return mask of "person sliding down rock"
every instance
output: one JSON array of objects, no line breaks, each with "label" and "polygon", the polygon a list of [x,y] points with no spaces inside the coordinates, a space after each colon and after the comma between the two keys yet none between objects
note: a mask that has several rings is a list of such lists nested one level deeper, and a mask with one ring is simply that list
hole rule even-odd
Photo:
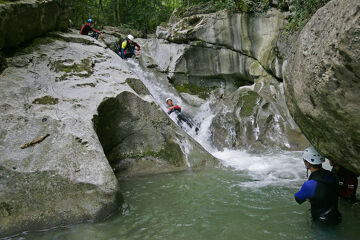
[{"label": "person sliding down rock", "polygon": [[[120,50],[118,53],[121,57],[123,59],[131,58],[132,56],[136,56],[138,55],[140,50],[140,46],[135,42],[134,43],[134,38],[133,36],[129,34],[123,42],[122,42]],[[135,52],[135,48],[136,46],[137,50]]]},{"label": "person sliding down rock", "polygon": [[[193,127],[193,125],[190,120],[181,113],[181,107],[177,105],[173,105],[173,102],[171,98],[167,98],[166,101],[166,102],[168,106],[168,113],[169,115],[174,112],[177,116],[178,118],[178,122],[177,122],[179,126],[181,126],[183,121],[184,122],[191,128]],[[198,133],[199,129],[198,127],[195,127],[195,132]]]},{"label": "person sliding down rock", "polygon": [[92,27],[93,21],[92,19],[88,19],[86,23],[82,26],[80,33],[80,34],[84,35],[88,35],[88,34],[90,31],[93,32],[90,36],[96,39],[98,39],[99,36],[103,36],[103,34]]},{"label": "person sliding down rock", "polygon": [[300,204],[306,201],[309,201],[311,205],[311,213],[313,221],[317,223],[336,224],[341,222],[341,215],[338,209],[338,181],[335,175],[331,172],[322,168],[322,163],[326,160],[312,147],[305,149],[302,156],[306,169],[311,171],[311,174],[308,180],[304,183],[299,192],[294,194],[296,201]]}]

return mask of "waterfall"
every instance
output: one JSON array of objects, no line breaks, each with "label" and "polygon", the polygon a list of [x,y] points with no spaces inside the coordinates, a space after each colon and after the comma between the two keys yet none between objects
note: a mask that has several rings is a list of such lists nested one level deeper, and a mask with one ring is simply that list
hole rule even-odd
[{"label": "waterfall", "polygon": [[[167,109],[165,99],[169,97],[172,98],[174,103],[182,107],[183,111],[192,118],[199,128],[197,135],[194,129],[189,128],[186,124],[182,125],[183,130],[205,148],[211,154],[220,160],[225,167],[229,167],[240,173],[250,177],[249,181],[245,181],[237,184],[242,187],[263,187],[269,185],[285,185],[290,183],[301,182],[305,175],[303,164],[301,160],[301,152],[297,151],[294,152],[280,151],[264,154],[254,154],[241,150],[225,149],[221,151],[216,148],[212,140],[211,126],[214,118],[217,114],[225,114],[231,110],[225,104],[219,104],[214,96],[210,96],[208,100],[198,107],[187,104],[181,97],[174,87],[169,83],[167,78],[164,74],[150,70],[142,69],[137,60],[132,59],[128,59],[127,63],[130,68],[146,86],[159,106],[167,113]],[[189,143],[185,142],[179,142],[182,150],[186,156],[191,147]],[[228,129],[230,134],[227,137],[226,141],[232,141],[235,137],[235,129]],[[175,114],[168,115],[175,123],[177,122]],[[187,159],[188,166],[190,166],[189,159]],[[325,167],[330,168],[327,164]]]}]

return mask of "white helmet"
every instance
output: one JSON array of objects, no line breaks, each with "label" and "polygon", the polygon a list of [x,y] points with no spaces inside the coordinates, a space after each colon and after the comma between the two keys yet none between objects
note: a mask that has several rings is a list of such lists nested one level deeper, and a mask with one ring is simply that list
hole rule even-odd
[{"label": "white helmet", "polygon": [[173,100],[171,98],[167,98],[166,101],[167,104],[168,100],[172,100],[171,101]]},{"label": "white helmet", "polygon": [[130,33],[127,37],[129,40],[134,41],[134,38]]},{"label": "white helmet", "polygon": [[315,148],[311,146],[311,147],[306,148],[303,152],[302,156],[303,160],[308,162],[313,165],[318,165],[323,163],[324,161],[325,163],[325,158],[318,153],[315,149]]}]

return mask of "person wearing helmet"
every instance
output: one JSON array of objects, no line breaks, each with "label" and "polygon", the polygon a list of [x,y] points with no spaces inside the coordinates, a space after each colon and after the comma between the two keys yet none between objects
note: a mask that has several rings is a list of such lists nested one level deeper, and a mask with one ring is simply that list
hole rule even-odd
[{"label": "person wearing helmet", "polygon": [[338,181],[335,175],[329,171],[322,168],[322,164],[326,159],[316,151],[314,147],[309,147],[304,150],[302,156],[306,169],[311,171],[310,176],[298,192],[294,194],[296,201],[300,204],[306,201],[309,201],[311,205],[311,213],[313,221],[329,224],[335,224],[341,222],[341,215],[338,209]]},{"label": "person wearing helmet", "polygon": [[80,33],[80,34],[84,35],[88,35],[88,34],[90,31],[93,32],[90,36],[96,39],[98,39],[99,35],[103,36],[103,34],[92,27],[93,23],[93,20],[92,19],[88,19],[86,23],[82,26]]},{"label": "person wearing helmet", "polygon": [[[134,43],[134,38],[133,36],[129,34],[123,42],[122,42],[120,51],[120,55],[122,59],[126,59],[138,54],[140,50],[140,46],[135,42]],[[135,52],[135,47],[137,47],[137,49]]]},{"label": "person wearing helmet", "polygon": [[[167,97],[166,102],[168,106],[168,113],[169,115],[174,112],[175,112],[178,118],[178,125],[181,126],[184,121],[191,129],[193,126],[193,125],[190,120],[181,113],[181,107],[177,105],[174,105],[172,99]],[[195,127],[195,132],[197,133],[199,129],[198,127]]]},{"label": "person wearing helmet", "polygon": [[357,177],[359,177],[354,173],[337,164],[336,165],[333,161],[329,160],[330,166],[332,166],[332,170],[330,171],[335,174],[338,179],[339,183],[339,196],[343,199],[348,201],[352,203],[356,202],[356,193],[358,185],[358,181]]}]

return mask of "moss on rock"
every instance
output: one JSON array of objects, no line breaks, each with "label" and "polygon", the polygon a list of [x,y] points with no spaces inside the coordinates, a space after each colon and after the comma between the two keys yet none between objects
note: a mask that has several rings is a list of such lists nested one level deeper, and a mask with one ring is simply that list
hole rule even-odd
[{"label": "moss on rock", "polygon": [[33,101],[34,104],[49,105],[53,105],[57,104],[59,100],[57,99],[59,98],[54,98],[50,96],[43,96],[45,97],[38,98]]},{"label": "moss on rock", "polygon": [[186,84],[176,85],[174,86],[179,93],[185,92],[194,95],[196,95],[203,99],[207,99],[211,93],[212,91],[216,89],[216,87],[201,87],[195,84],[187,83]]},{"label": "moss on rock", "polygon": [[259,94],[253,91],[249,91],[245,94],[247,95],[240,96],[238,102],[237,106],[241,108],[240,112],[240,116],[243,117],[248,117],[252,115],[254,110],[255,105],[256,106],[259,96],[260,98]]},{"label": "moss on rock", "polygon": [[72,75],[82,77],[90,77],[93,72],[93,65],[91,61],[89,59],[85,58],[86,59],[82,59],[80,63],[72,62],[67,61],[69,60],[60,60],[55,62],[54,64],[55,72],[65,72],[65,74],[60,77],[60,80],[65,80],[68,76]]}]

